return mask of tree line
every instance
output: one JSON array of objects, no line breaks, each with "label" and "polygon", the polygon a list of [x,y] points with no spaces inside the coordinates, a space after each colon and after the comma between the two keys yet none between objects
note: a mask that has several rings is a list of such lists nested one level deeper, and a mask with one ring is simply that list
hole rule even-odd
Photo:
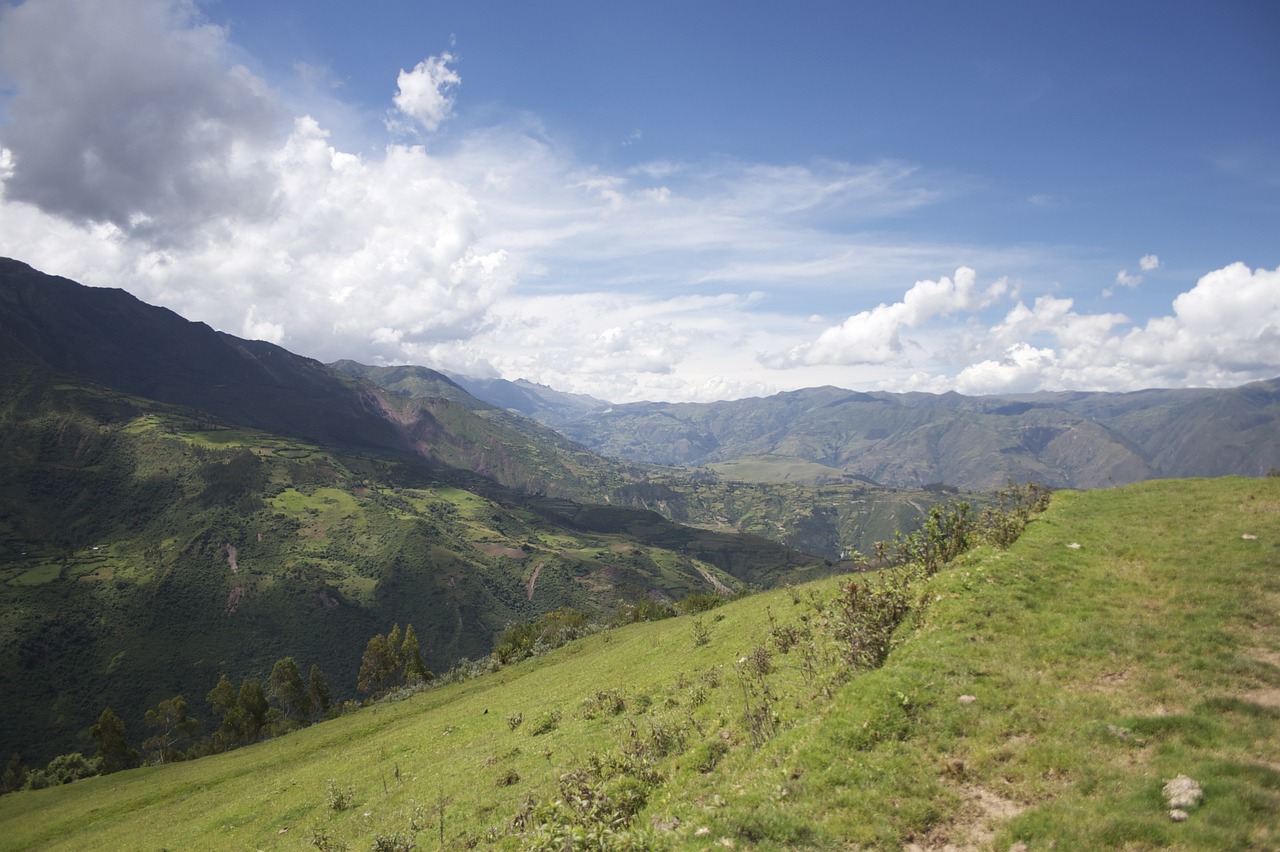
[{"label": "tree line", "polygon": [[[48,787],[148,764],[156,765],[224,752],[291,732],[355,707],[355,702],[333,705],[327,680],[318,665],[311,665],[307,676],[292,656],[277,660],[265,682],[257,677],[245,677],[237,687],[225,673],[204,698],[213,714],[212,731],[203,737],[195,737],[200,724],[183,694],[176,695],[145,711],[144,720],[148,734],[136,747],[130,742],[124,721],[107,706],[88,731],[93,753],[73,752],[55,757],[42,770],[27,767],[18,753],[11,756],[0,775],[0,793]],[[394,689],[428,683],[436,677],[425,666],[412,623],[402,631],[397,623],[388,634],[374,635],[366,645],[357,680],[357,690],[371,702]]]}]

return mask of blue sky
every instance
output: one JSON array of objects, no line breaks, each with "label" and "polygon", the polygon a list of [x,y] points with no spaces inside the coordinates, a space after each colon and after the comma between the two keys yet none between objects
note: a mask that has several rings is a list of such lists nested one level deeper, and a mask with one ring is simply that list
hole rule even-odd
[{"label": "blue sky", "polygon": [[486,3],[109,0],[29,0],[4,6],[0,24],[0,252],[92,285],[115,286],[236,335],[268,339],[318,359],[410,364],[535,381],[612,400],[732,398],[826,383],[857,389],[994,392],[1236,384],[1280,375],[1280,58],[1274,48],[1280,10],[1273,2]]}]

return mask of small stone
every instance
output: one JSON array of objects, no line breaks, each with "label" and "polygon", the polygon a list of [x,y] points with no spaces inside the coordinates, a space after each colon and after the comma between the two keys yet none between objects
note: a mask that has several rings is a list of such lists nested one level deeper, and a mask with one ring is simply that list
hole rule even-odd
[{"label": "small stone", "polygon": [[703,826],[695,830],[694,836],[699,837],[705,837],[710,835],[711,831],[709,827]]},{"label": "small stone", "polygon": [[1029,848],[1026,843],[1022,842],[1016,842],[1009,848],[1009,852],[1028,852]]},{"label": "small stone", "polygon": [[671,831],[680,826],[681,822],[678,816],[673,816],[667,819],[655,820],[654,827],[660,831]]},{"label": "small stone", "polygon": [[1077,550],[1081,548],[1081,545],[1077,542],[1071,542],[1066,546],[1070,549]]},{"label": "small stone", "polygon": [[1178,809],[1197,806],[1205,796],[1199,784],[1188,776],[1180,774],[1165,784],[1163,788],[1163,793],[1171,808]]},{"label": "small stone", "polygon": [[958,699],[959,703],[964,704],[971,704],[976,702],[977,698],[972,695],[961,695]]},{"label": "small stone", "polygon": [[1246,533],[1242,535],[1242,539],[1252,541],[1258,538],[1256,535]]},{"label": "small stone", "polygon": [[1185,821],[1189,818],[1189,814],[1184,810],[1175,808],[1169,811],[1168,815],[1171,820],[1175,822],[1181,822]]}]

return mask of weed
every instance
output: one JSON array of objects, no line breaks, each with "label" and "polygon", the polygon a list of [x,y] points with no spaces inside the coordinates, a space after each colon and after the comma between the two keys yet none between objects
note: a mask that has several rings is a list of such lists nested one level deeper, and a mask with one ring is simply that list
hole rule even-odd
[{"label": "weed", "polygon": [[510,730],[514,732],[524,721],[522,713],[516,712],[507,716],[506,722]]},{"label": "weed", "polygon": [[372,848],[373,852],[409,852],[415,848],[415,843],[411,836],[397,832],[381,833],[374,836]]},{"label": "weed", "polygon": [[626,711],[626,699],[624,691],[620,687],[607,690],[597,690],[594,695],[583,700],[581,713],[583,718],[590,720],[602,715],[619,715]]},{"label": "weed", "polygon": [[748,729],[753,745],[760,747],[777,732],[780,721],[775,709],[777,698],[766,678],[773,671],[768,648],[762,645],[757,647],[753,652],[739,659],[736,665],[736,669],[743,694],[743,706],[742,720]]},{"label": "weed", "polygon": [[547,712],[536,721],[530,731],[530,736],[539,736],[553,731],[557,729],[563,715],[559,709],[554,709]]},{"label": "weed", "polygon": [[324,829],[314,829],[310,841],[311,845],[323,852],[345,852],[348,848],[346,844],[333,839]]},{"label": "weed", "polygon": [[709,627],[703,622],[701,618],[695,618],[692,624],[692,628],[694,637],[694,645],[700,647],[709,644],[711,636]]},{"label": "weed", "polygon": [[329,780],[326,791],[326,804],[329,809],[338,812],[344,811],[350,808],[354,802],[354,787],[341,788],[335,780]]},{"label": "weed", "polygon": [[710,773],[729,752],[729,745],[721,738],[716,738],[698,745],[690,752],[691,764],[699,773]]}]

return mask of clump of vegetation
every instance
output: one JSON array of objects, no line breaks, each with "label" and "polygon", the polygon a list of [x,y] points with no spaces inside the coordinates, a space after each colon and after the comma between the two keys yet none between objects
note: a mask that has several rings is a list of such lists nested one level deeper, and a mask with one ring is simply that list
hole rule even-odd
[{"label": "clump of vegetation", "polygon": [[355,794],[354,788],[350,786],[342,787],[334,780],[330,780],[327,785],[325,800],[326,807],[331,811],[342,812],[353,806]]},{"label": "clump of vegetation", "polygon": [[593,695],[583,700],[581,714],[583,718],[589,720],[601,716],[616,716],[625,712],[627,707],[625,691],[621,688],[612,688],[605,690],[596,690]]},{"label": "clump of vegetation", "polygon": [[600,629],[600,625],[594,622],[588,614],[568,607],[562,607],[533,621],[511,625],[501,632],[495,641],[493,656],[499,663],[506,665],[548,651]]},{"label": "clump of vegetation", "polygon": [[375,697],[384,695],[392,689],[401,686],[412,686],[434,680],[434,674],[426,669],[421,653],[419,641],[411,623],[407,625],[402,636],[400,628],[397,623],[387,635],[377,634],[369,640],[362,658],[357,684],[358,691]]},{"label": "clump of vegetation", "polygon": [[558,728],[562,718],[562,712],[558,709],[552,709],[541,716],[535,721],[530,729],[530,736],[540,736],[552,732]]}]

